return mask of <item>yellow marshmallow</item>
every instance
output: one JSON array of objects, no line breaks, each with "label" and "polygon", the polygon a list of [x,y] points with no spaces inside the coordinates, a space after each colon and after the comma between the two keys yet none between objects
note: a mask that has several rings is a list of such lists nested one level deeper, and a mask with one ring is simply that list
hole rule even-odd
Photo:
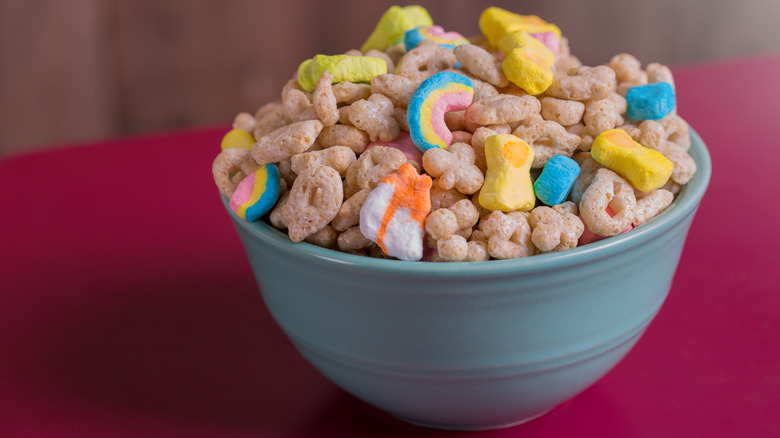
[{"label": "yellow marshmallow", "polygon": [[392,6],[383,14],[371,35],[361,48],[363,54],[372,49],[383,51],[391,45],[403,39],[407,31],[422,26],[428,27],[433,25],[433,21],[426,9],[421,6],[416,5],[406,6],[407,7]]},{"label": "yellow marshmallow", "polygon": [[508,32],[521,30],[531,33],[535,33],[554,32],[560,39],[561,35],[561,31],[556,25],[549,23],[536,16],[530,15],[526,16],[513,13],[497,7],[489,7],[480,15],[479,22],[480,29],[487,39],[489,44],[493,47],[497,47],[499,40]]},{"label": "yellow marshmallow", "polygon": [[511,134],[497,134],[488,137],[485,142],[485,154],[487,165],[487,171],[485,177],[485,182],[480,192],[479,201],[483,207],[491,210],[510,211],[529,211],[535,206],[535,198],[530,170],[534,155],[533,150],[526,142]]},{"label": "yellow marshmallow", "polygon": [[524,50],[536,56],[543,61],[543,65],[547,68],[551,68],[555,61],[555,54],[542,42],[525,31],[518,31],[508,32],[498,41],[498,47],[505,57],[518,48],[526,49]]},{"label": "yellow marshmallow", "polygon": [[673,163],[659,152],[643,146],[635,141],[623,129],[613,129],[602,132],[594,140],[591,150],[591,155],[596,161],[624,177],[637,189],[645,192],[657,189],[663,186],[672,174]]},{"label": "yellow marshmallow", "polygon": [[345,55],[318,55],[301,63],[298,69],[298,83],[307,92],[313,91],[320,76],[326,69],[334,76],[334,83],[347,81],[352,82],[370,82],[375,76],[387,73],[387,64],[382,58]]},{"label": "yellow marshmallow", "polygon": [[240,129],[231,129],[223,138],[221,142],[221,150],[224,150],[228,148],[237,148],[250,150],[256,142],[253,136],[247,132]]}]

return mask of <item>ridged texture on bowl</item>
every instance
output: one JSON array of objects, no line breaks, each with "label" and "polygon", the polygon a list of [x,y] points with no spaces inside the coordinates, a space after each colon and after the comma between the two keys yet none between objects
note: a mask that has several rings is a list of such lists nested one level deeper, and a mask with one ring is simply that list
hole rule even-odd
[{"label": "ridged texture on bowl", "polygon": [[335,252],[304,243],[293,244],[286,236],[266,224],[245,222],[229,211],[245,248],[265,302],[273,316],[305,358],[336,384],[361,399],[407,421],[437,427],[455,429],[484,429],[511,425],[539,415],[584,390],[611,369],[631,349],[660,308],[669,291],[687,233],[710,176],[710,159],[700,138],[693,132],[691,153],[700,168],[669,209],[656,218],[629,233],[563,252],[513,260],[466,263],[433,263],[372,259]]}]

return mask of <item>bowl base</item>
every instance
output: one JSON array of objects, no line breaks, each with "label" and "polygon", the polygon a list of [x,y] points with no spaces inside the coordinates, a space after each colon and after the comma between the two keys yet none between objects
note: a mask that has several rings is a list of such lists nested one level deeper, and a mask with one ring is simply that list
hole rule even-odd
[{"label": "bowl base", "polygon": [[516,421],[512,421],[508,423],[503,423],[492,425],[463,426],[429,423],[401,417],[396,417],[398,419],[411,424],[423,427],[442,430],[459,431],[484,431],[509,428],[523,424],[534,420],[550,412],[554,408],[550,408]]}]

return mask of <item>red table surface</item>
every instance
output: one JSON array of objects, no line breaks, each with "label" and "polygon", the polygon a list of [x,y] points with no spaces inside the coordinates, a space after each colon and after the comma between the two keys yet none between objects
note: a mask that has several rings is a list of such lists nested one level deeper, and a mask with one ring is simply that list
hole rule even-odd
[{"label": "red table surface", "polygon": [[[435,436],[456,435],[405,424],[353,398],[322,377],[296,352],[266,311],[239,240],[217,196],[210,169],[225,127],[116,140],[6,158],[0,164],[0,436],[107,437],[290,437]],[[780,246],[778,194],[780,169],[780,56],[765,56],[675,69],[680,114],[698,131],[710,148],[714,168],[711,184],[696,216],[668,300],[640,342],[618,366],[594,386],[539,419],[514,428],[467,434],[482,437],[537,437],[592,436],[605,437],[780,436],[780,281],[776,250]]]}]

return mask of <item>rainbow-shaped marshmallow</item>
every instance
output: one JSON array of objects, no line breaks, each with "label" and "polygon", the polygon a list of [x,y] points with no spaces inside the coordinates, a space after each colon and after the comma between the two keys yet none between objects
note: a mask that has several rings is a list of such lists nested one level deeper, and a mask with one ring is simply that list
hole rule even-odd
[{"label": "rainbow-shaped marshmallow", "polygon": [[416,90],[410,100],[407,110],[407,116],[410,134],[415,145],[423,152],[432,148],[441,148],[446,149],[452,142],[452,133],[445,124],[444,116],[446,112],[466,110],[473,101],[474,88],[471,80],[465,76],[456,73],[444,71],[436,74],[425,80]]},{"label": "rainbow-shaped marshmallow", "polygon": [[239,184],[230,199],[229,204],[230,208],[240,217],[249,221],[254,221],[259,219],[267,212],[271,209],[278,199],[280,192],[280,174],[278,168],[273,164],[266,164],[253,173],[244,178]]},{"label": "rainbow-shaped marshmallow", "polygon": [[406,50],[409,51],[417,47],[418,44],[424,40],[430,40],[435,42],[441,46],[451,49],[453,49],[457,46],[465,44],[470,44],[469,40],[464,37],[459,33],[453,31],[447,32],[440,26],[434,25],[432,26],[415,28],[406,32],[404,39]]}]

